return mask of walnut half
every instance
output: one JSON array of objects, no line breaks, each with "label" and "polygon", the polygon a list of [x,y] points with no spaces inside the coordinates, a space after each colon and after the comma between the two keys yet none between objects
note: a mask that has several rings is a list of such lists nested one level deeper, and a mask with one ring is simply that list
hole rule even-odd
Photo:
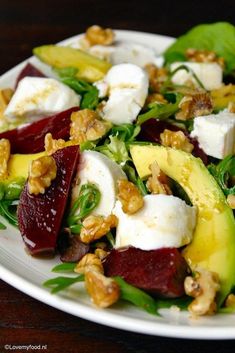
[{"label": "walnut half", "polygon": [[193,144],[190,143],[188,138],[187,137],[182,131],[178,131],[176,132],[166,129],[160,134],[161,144],[164,146],[182,150],[186,152],[191,153],[194,147]]},{"label": "walnut half", "polygon": [[117,184],[118,188],[118,194],[117,196],[120,201],[121,202],[123,211],[128,214],[133,214],[135,213],[143,207],[144,203],[143,197],[140,192],[138,188],[131,182],[127,180],[123,179],[119,179]]},{"label": "walnut half", "polygon": [[93,25],[87,29],[85,34],[85,38],[91,46],[96,45],[109,45],[113,44],[115,37],[115,35],[112,29],[108,28],[103,28],[97,25]]},{"label": "walnut half", "polygon": [[102,263],[100,259],[97,255],[89,253],[85,255],[75,267],[75,272],[80,273],[85,273],[85,284],[87,291],[95,305],[102,308],[106,308],[116,302],[119,298],[120,294],[120,290],[118,285],[112,278],[108,278],[104,276],[104,272]]},{"label": "walnut half", "polygon": [[62,139],[57,139],[59,140],[53,139],[53,138],[51,133],[47,133],[44,140],[45,152],[46,150],[47,155],[51,155],[56,152],[56,151],[65,147],[66,146],[66,142]]},{"label": "walnut half", "polygon": [[116,227],[118,222],[117,217],[114,215],[109,215],[109,216],[105,218],[102,216],[90,215],[84,219],[80,235],[81,241],[87,244],[98,239],[99,239],[105,235],[111,230],[109,229]]},{"label": "walnut half", "polygon": [[166,175],[161,171],[159,166],[157,162],[156,161],[150,165],[151,174],[152,174],[148,179],[146,185],[149,191],[153,194],[160,194],[171,195],[172,193],[170,188],[168,184],[168,179]]},{"label": "walnut half", "polygon": [[100,120],[99,116],[94,110],[84,109],[79,111],[71,113],[71,122],[72,120],[70,131],[70,139],[76,144],[80,144],[87,141],[93,141],[98,139],[105,135],[106,132],[110,129],[111,125],[109,122],[104,121]]},{"label": "walnut half", "polygon": [[36,195],[41,194],[39,193],[44,194],[47,187],[48,188],[51,184],[52,180],[56,179],[57,169],[56,162],[52,156],[44,156],[32,161],[30,167],[29,171],[28,186],[29,193],[32,194]]},{"label": "walnut half", "polygon": [[184,286],[186,294],[195,298],[189,306],[188,309],[194,316],[211,315],[215,313],[217,308],[215,299],[216,295],[220,288],[218,274],[207,270],[202,269],[198,269],[194,277],[189,276],[185,278]]}]

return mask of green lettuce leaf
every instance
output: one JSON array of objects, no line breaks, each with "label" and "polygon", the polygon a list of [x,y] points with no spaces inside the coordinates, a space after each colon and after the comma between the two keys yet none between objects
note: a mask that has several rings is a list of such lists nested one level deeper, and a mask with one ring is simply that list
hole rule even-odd
[{"label": "green lettuce leaf", "polygon": [[166,64],[176,61],[185,61],[185,52],[188,48],[192,48],[204,50],[210,50],[215,52],[219,57],[224,57],[226,66],[225,73],[227,74],[232,73],[235,69],[235,28],[232,24],[225,22],[219,22],[211,24],[205,24],[199,25],[193,28],[184,35],[180,37],[165,51],[164,56]]}]

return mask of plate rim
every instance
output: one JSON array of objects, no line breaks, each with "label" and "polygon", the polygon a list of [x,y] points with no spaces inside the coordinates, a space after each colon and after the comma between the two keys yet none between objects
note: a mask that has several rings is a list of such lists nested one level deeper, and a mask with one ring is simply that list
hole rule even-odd
[{"label": "plate rim", "polygon": [[[190,339],[218,340],[225,339],[235,339],[235,326],[194,326],[179,324],[181,325],[166,323],[154,322],[125,316],[125,320],[121,320],[122,315],[118,315],[109,311],[108,309],[102,310],[98,309],[91,305],[88,307],[82,303],[76,302],[76,306],[79,311],[79,314],[72,312],[73,308],[74,302],[59,295],[51,295],[48,290],[33,283],[7,268],[0,262],[0,278],[10,285],[31,297],[57,309],[77,317],[114,328],[143,334],[173,338]],[[138,35],[152,37],[152,39],[158,39],[166,41],[170,44],[174,39],[173,37],[141,31],[125,30],[114,30],[118,37],[127,35],[138,36]],[[28,62],[35,60],[35,56],[31,56],[5,72],[0,77],[0,81],[5,78],[13,72],[19,70]],[[66,45],[78,39],[83,34],[78,34],[61,41],[57,44]],[[146,324],[143,330],[143,323]]]}]

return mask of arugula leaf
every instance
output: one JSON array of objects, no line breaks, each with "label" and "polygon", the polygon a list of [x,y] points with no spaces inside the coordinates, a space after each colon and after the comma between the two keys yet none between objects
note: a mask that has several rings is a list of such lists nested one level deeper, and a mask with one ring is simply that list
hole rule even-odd
[{"label": "arugula leaf", "polygon": [[83,282],[84,280],[84,274],[82,274],[76,277],[62,277],[64,276],[54,278],[46,281],[42,284],[46,287],[51,288],[51,293],[54,294],[67,288],[73,284],[79,282]]},{"label": "arugula leaf", "polygon": [[85,81],[83,80],[72,77],[64,77],[61,79],[62,83],[63,83],[67,85],[71,88],[77,93],[82,95],[83,94],[89,91],[93,86]]},{"label": "arugula leaf", "polygon": [[[83,185],[82,186],[78,197],[74,203],[69,213],[67,218],[67,222],[70,227],[70,228],[73,233],[75,230],[74,226],[80,227],[76,230],[80,230],[82,226],[81,221],[84,218],[96,208],[100,201],[101,195],[100,191],[98,189],[95,184],[88,183]],[[78,211],[76,210],[80,210],[78,214],[74,214]]]},{"label": "arugula leaf", "polygon": [[149,295],[143,291],[129,284],[119,276],[115,276],[114,279],[116,281],[120,288],[121,294],[121,299],[123,299],[130,302],[136,306],[141,308],[151,314],[155,315],[159,315],[157,311],[158,307],[156,301]]},{"label": "arugula leaf", "polygon": [[76,263],[62,263],[58,265],[57,264],[54,268],[53,266],[52,272],[73,272],[75,267],[76,267]]},{"label": "arugula leaf", "polygon": [[19,200],[1,200],[0,203],[0,215],[6,219],[9,223],[16,227],[18,227],[17,211],[17,207],[19,203]]},{"label": "arugula leaf", "polygon": [[61,81],[65,84],[67,85],[74,90],[74,91],[82,96],[81,107],[81,109],[95,109],[97,106],[99,102],[99,96],[98,98],[99,93],[98,89],[94,86],[81,79],[78,79],[72,76],[62,76]]},{"label": "arugula leaf", "polygon": [[89,91],[84,94],[81,104],[81,109],[95,109],[97,106],[99,102],[98,93],[99,95],[98,89],[94,86],[92,86],[89,90]]},{"label": "arugula leaf", "polygon": [[219,56],[225,58],[226,70],[226,74],[232,73],[235,68],[235,28],[232,24],[225,22],[219,22],[211,24],[204,24],[196,26],[189,31],[185,34],[177,39],[164,53],[165,62],[168,64],[177,61],[186,61],[185,53],[187,49],[192,48],[203,50],[208,50],[213,51]]},{"label": "arugula leaf", "polygon": [[145,113],[138,116],[137,120],[137,124],[141,125],[142,124],[148,120],[152,118],[155,118],[161,120],[165,120],[176,113],[179,109],[179,104],[182,99],[183,95],[178,93],[174,93],[175,97],[175,102],[173,103],[161,104],[163,103],[153,103],[149,105],[150,110]]},{"label": "arugula leaf", "polygon": [[235,195],[235,185],[230,187],[229,186],[229,179],[235,177],[235,157],[234,155],[230,155],[226,157],[216,165],[211,163],[208,167],[209,172],[210,172],[217,182],[227,197],[230,194]]}]

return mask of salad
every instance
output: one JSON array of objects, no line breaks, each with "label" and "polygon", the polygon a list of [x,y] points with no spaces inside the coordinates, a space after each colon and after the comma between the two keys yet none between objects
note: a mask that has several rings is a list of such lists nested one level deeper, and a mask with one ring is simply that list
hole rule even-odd
[{"label": "salad", "polygon": [[159,56],[149,47],[135,43],[115,40],[115,31],[92,25],[72,46],[44,45],[33,50],[37,58],[51,68],[50,77],[37,67],[28,62],[16,79],[15,87],[0,87],[0,229],[6,229],[9,223],[18,228],[29,256],[58,256],[58,265],[51,270],[61,274],[42,284],[54,293],[65,291],[76,283],[83,282],[92,301],[97,307],[106,308],[121,300],[127,301],[154,315],[159,315],[159,309],[175,307],[188,311],[195,317],[223,312],[232,313],[235,308],[235,155],[235,27],[228,23],[221,22],[213,24],[197,26],[179,38]]}]

